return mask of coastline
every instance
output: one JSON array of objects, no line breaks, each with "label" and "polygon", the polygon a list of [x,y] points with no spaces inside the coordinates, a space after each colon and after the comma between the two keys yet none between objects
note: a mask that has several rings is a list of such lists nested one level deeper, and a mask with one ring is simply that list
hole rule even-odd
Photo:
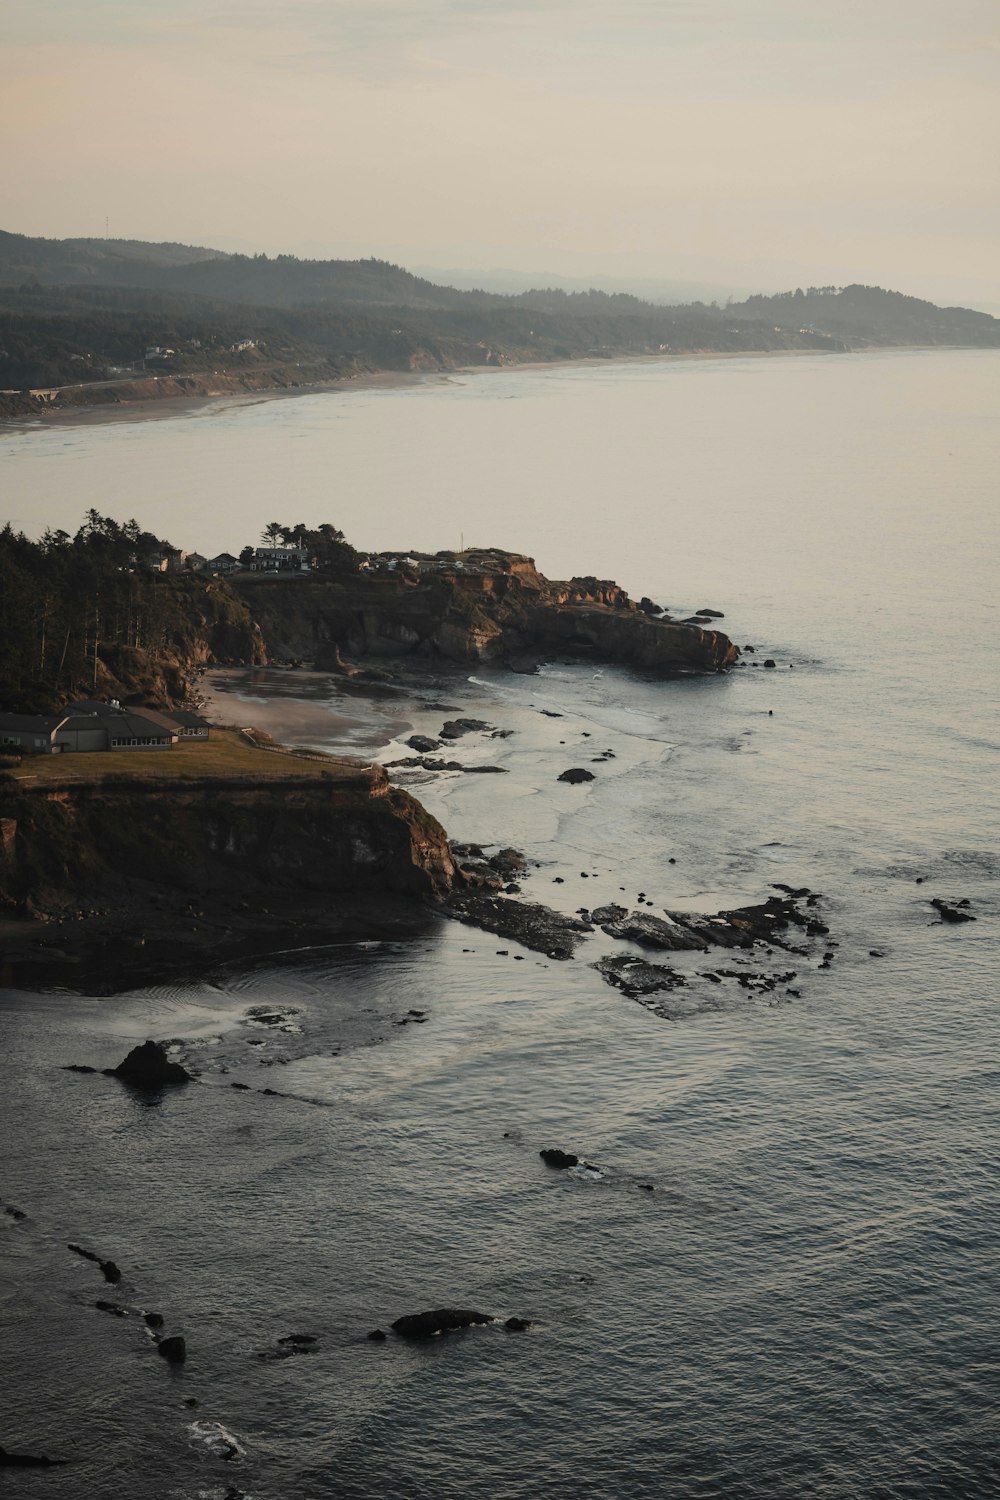
[{"label": "coastline", "polygon": [[111,403],[101,402],[46,406],[35,412],[0,418],[0,435],[5,431],[34,431],[40,428],[115,423],[182,416],[203,410],[218,402],[237,407],[306,396],[414,387],[425,384],[444,384],[467,375],[503,375],[509,372],[607,368],[616,366],[681,364],[685,363],[798,358],[814,356],[930,352],[967,346],[881,345],[855,349],[804,348],[734,351],[683,351],[674,353],[624,354],[602,358],[594,356],[568,359],[457,366],[451,369],[400,371],[374,371],[361,375],[282,386],[266,386],[256,390],[219,391],[200,395],[142,396]]}]

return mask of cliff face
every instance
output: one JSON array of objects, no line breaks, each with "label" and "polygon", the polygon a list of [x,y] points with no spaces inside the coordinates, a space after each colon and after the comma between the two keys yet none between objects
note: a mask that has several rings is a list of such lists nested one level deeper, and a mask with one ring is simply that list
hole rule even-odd
[{"label": "cliff face", "polygon": [[337,580],[260,578],[234,584],[254,618],[272,655],[312,660],[320,668],[337,669],[342,655],[362,660],[410,654],[462,662],[496,660],[555,651],[628,664],[664,674],[717,671],[735,663],[739,652],[725,634],[642,612],[617,583],[591,578],[552,582],[537,571],[531,558],[494,550],[471,550],[458,556],[441,553],[392,568],[377,558],[373,570]]},{"label": "cliff face", "polygon": [[138,782],[126,777],[102,784],[40,789],[5,788],[0,795],[0,903],[13,910],[51,910],[88,901],[127,902],[137,886],[206,897],[215,892],[242,893],[264,901],[268,893],[320,897],[386,891],[409,897],[439,898],[448,892],[455,871],[443,829],[410,795],[389,785],[385,772],[373,767],[344,786],[299,779],[249,786],[213,778],[197,784]]}]

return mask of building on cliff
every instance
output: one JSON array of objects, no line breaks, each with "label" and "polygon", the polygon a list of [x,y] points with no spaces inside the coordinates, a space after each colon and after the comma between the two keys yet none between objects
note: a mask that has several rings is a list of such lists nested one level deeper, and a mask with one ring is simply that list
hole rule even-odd
[{"label": "building on cliff", "polygon": [[208,740],[210,731],[208,723],[198,715],[182,711],[172,715],[149,709],[123,709],[118,703],[102,703],[96,700],[82,700],[67,705],[62,714],[43,716],[0,713],[0,749],[30,754],[88,753],[135,749],[169,750],[179,740]]}]

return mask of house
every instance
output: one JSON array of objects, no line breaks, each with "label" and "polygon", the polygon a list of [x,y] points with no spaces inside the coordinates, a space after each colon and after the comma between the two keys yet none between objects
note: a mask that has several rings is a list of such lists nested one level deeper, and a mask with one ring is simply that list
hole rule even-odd
[{"label": "house", "polygon": [[291,547],[256,547],[250,567],[256,571],[308,571],[310,565],[309,554],[306,549]]},{"label": "house", "polygon": [[228,552],[224,552],[216,557],[209,559],[206,565],[207,571],[224,574],[236,571],[240,568],[239,560]]},{"label": "house", "polygon": [[191,552],[186,555],[184,567],[188,570],[193,571],[204,571],[207,567],[207,559],[202,555],[196,552]]}]

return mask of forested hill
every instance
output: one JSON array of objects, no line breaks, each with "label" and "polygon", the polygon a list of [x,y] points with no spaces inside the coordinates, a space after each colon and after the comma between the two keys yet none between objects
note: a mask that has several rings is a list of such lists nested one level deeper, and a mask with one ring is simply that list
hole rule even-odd
[{"label": "forested hill", "polygon": [[729,304],[729,312],[741,318],[756,319],[785,326],[797,324],[855,343],[879,344],[962,343],[992,346],[996,344],[1000,321],[980,311],[958,307],[942,308],[918,298],[872,286],[854,284],[842,288],[830,287],[802,289],[772,296],[756,295],[739,304]]},{"label": "forested hill", "polygon": [[742,304],[662,306],[622,293],[541,288],[511,295],[441,286],[381,260],[310,261],[288,256],[242,256],[191,246],[108,240],[43,240],[0,231],[0,416],[18,416],[46,404],[116,402],[179,394],[199,395],[309,384],[376,371],[443,370],[467,366],[643,355],[821,350],[916,344],[1000,347],[1000,320],[962,308],[942,309],[914,298],[872,287],[819,288],[747,299]]}]

